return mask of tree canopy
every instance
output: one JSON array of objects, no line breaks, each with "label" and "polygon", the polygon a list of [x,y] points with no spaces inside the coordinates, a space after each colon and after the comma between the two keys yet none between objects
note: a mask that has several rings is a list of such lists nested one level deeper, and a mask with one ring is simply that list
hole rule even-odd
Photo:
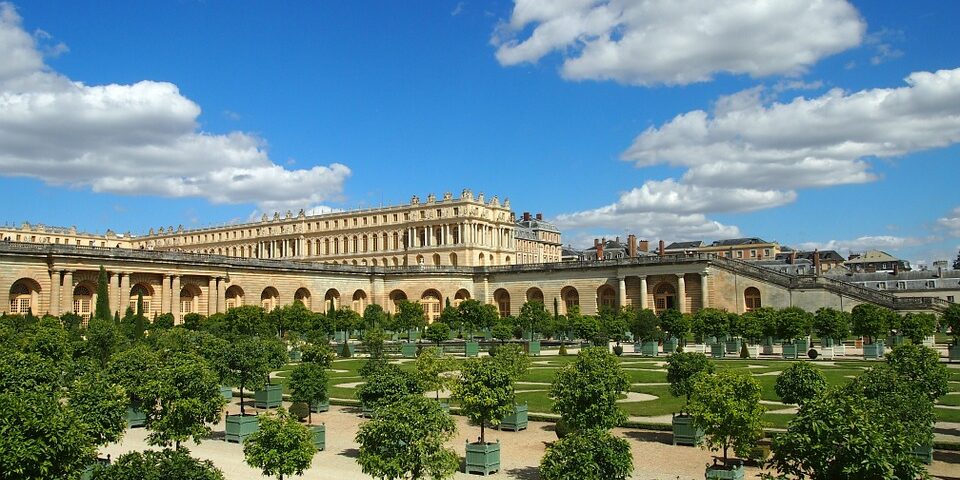
[{"label": "tree canopy", "polygon": [[670,384],[670,391],[673,396],[678,397],[685,397],[689,403],[692,390],[692,383],[691,379],[697,374],[702,372],[710,374],[714,372],[714,366],[706,356],[702,354],[693,352],[679,352],[671,355],[667,361],[667,380]]},{"label": "tree canopy", "polygon": [[806,362],[798,362],[792,364],[778,375],[775,384],[775,391],[784,403],[801,405],[813,399],[827,387],[826,377],[820,369]]},{"label": "tree canopy", "polygon": [[462,364],[460,381],[454,385],[453,397],[459,401],[462,413],[466,415],[472,422],[479,424],[481,429],[480,442],[485,442],[484,426],[488,421],[495,426],[500,424],[501,419],[513,412],[514,398],[514,391],[513,382],[509,374],[487,357],[476,359],[470,359]]},{"label": "tree canopy", "polygon": [[313,444],[312,433],[307,427],[299,423],[297,419],[280,406],[274,413],[267,413],[260,415],[259,430],[245,439],[243,449],[246,461],[250,466],[261,469],[264,475],[277,477],[281,480],[288,475],[302,475],[305,470],[309,468],[316,450]]},{"label": "tree canopy", "polygon": [[564,480],[568,479],[587,480],[621,480],[629,477],[634,469],[630,445],[625,439],[614,436],[604,429],[586,429],[564,437],[547,448],[539,468],[540,476],[543,480]]},{"label": "tree canopy", "polygon": [[629,381],[617,358],[601,347],[588,347],[580,351],[575,362],[567,365],[557,373],[551,387],[551,395],[554,399],[553,412],[560,414],[562,419],[574,430],[584,430],[593,428],[608,429],[617,426],[626,419],[626,415],[616,403],[620,394],[629,391]]},{"label": "tree canopy", "polygon": [[704,430],[704,443],[711,451],[722,450],[724,465],[728,464],[728,451],[732,448],[735,454],[741,457],[746,457],[762,435],[762,426],[761,419],[765,409],[759,404],[761,389],[759,382],[747,375],[727,370],[712,374],[700,373],[693,378],[689,407],[695,425]]}]

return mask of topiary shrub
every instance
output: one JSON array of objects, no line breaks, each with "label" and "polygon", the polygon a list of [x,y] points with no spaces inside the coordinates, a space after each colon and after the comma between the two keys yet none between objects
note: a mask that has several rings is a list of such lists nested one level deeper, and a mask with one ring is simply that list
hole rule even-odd
[{"label": "topiary shrub", "polygon": [[289,412],[297,418],[301,422],[309,416],[310,410],[309,405],[305,402],[293,402],[290,407]]},{"label": "topiary shrub", "polygon": [[568,352],[565,343],[561,343],[561,345],[559,351],[559,355],[562,356],[567,356],[568,354]]},{"label": "topiary shrub", "polygon": [[620,345],[615,345],[613,348],[613,352],[616,356],[620,356],[622,355],[624,350],[622,346]]},{"label": "topiary shrub", "polygon": [[350,358],[352,355],[350,351],[349,346],[347,342],[343,342],[340,349],[339,356],[342,358]]},{"label": "topiary shrub", "polygon": [[740,354],[740,358],[745,359],[749,358],[749,353],[748,351],[746,342],[742,342],[741,345]]}]

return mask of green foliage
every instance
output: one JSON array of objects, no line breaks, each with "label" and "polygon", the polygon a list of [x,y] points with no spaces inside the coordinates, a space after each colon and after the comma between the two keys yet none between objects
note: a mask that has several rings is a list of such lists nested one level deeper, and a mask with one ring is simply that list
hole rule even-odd
[{"label": "green foliage", "polygon": [[813,315],[810,313],[798,307],[789,307],[777,311],[777,324],[776,331],[778,337],[784,340],[792,340],[804,337],[808,334],[813,322]]},{"label": "green foliage", "polygon": [[895,314],[888,309],[873,304],[865,303],[856,306],[852,309],[851,316],[851,324],[853,334],[867,337],[867,343],[872,344],[876,339],[885,337],[890,329],[891,317]]},{"label": "green foliage", "polygon": [[91,480],[224,480],[224,474],[209,460],[199,460],[191,457],[185,448],[179,449],[165,449],[157,451],[132,452],[126,453],[116,458],[111,465],[98,468],[93,475]]},{"label": "green foliage", "polygon": [[949,305],[942,315],[942,319],[949,328],[954,341],[954,346],[960,345],[960,304],[954,303]]},{"label": "green foliage", "polygon": [[447,305],[442,311],[438,321],[448,326],[451,331],[455,331],[462,330],[463,324],[460,314],[460,310],[458,308]]},{"label": "green foliage", "polygon": [[[767,336],[767,330],[770,329],[770,336],[775,336],[775,315],[772,309],[766,308],[759,308],[744,313],[739,316],[738,324],[740,335],[746,340],[744,344],[748,343],[756,344],[760,342],[763,337]],[[772,324],[773,328],[768,328],[768,324]]]},{"label": "green foliage", "polygon": [[240,337],[229,343],[228,349],[224,352],[225,356],[224,366],[228,374],[227,378],[230,384],[240,387],[240,401],[241,414],[244,414],[243,392],[244,388],[251,389],[261,388],[265,383],[266,378],[271,368],[271,355],[267,342],[255,337]]},{"label": "green foliage", "polygon": [[406,395],[412,394],[419,395],[424,392],[417,378],[411,373],[394,364],[383,364],[369,375],[364,383],[357,388],[357,397],[361,403],[369,408],[377,409],[396,401]]},{"label": "green foliage", "polygon": [[55,319],[53,323],[47,322],[42,322],[38,325],[31,335],[26,336],[23,342],[22,351],[29,353],[34,353],[59,365],[63,366],[71,360],[73,355],[73,346],[70,341],[69,335],[60,325]]},{"label": "green foliage", "polygon": [[341,358],[351,358],[352,354],[350,350],[348,342],[345,341],[340,344],[338,356]]},{"label": "green foliage", "polygon": [[7,392],[30,391],[43,392],[51,395],[59,389],[61,380],[60,371],[52,361],[39,356],[35,353],[25,353],[14,350],[0,350],[0,392]]},{"label": "green foliage", "polygon": [[159,366],[159,358],[154,352],[145,346],[138,346],[131,349],[118,353],[111,358],[107,368],[107,376],[112,383],[119,385],[124,389],[130,402],[134,404],[142,404],[144,400],[150,397],[156,389],[156,377]]},{"label": "green foliage", "polygon": [[79,376],[74,382],[68,394],[68,405],[81,420],[86,428],[87,437],[91,439],[93,444],[100,446],[119,441],[123,434],[126,427],[125,418],[127,407],[129,403],[126,393],[122,387],[111,382],[103,372],[95,371],[87,371]]},{"label": "green foliage", "polygon": [[252,467],[260,469],[265,476],[278,476],[282,479],[286,475],[302,475],[305,470],[309,468],[316,451],[312,441],[312,432],[282,407],[279,407],[274,414],[268,413],[260,415],[259,430],[246,439],[243,447],[246,463]]},{"label": "green foliage", "polygon": [[693,315],[694,325],[698,325],[702,331],[698,333],[712,336],[718,339],[722,339],[730,332],[731,328],[729,314],[725,311],[712,308],[702,308]]},{"label": "green foliage", "polygon": [[289,410],[291,414],[297,418],[301,422],[311,416],[312,411],[308,403],[299,401],[292,402]]},{"label": "green foliage", "polygon": [[765,409],[759,404],[761,389],[760,383],[748,375],[727,370],[712,374],[701,373],[693,378],[689,407],[690,413],[695,424],[704,431],[704,443],[711,451],[722,450],[724,463],[728,465],[728,451],[731,447],[737,456],[746,458],[762,435],[762,426],[761,419]]},{"label": "green foliage", "polygon": [[459,459],[456,452],[444,446],[456,433],[456,425],[452,418],[442,410],[438,403],[415,395],[407,395],[379,410],[375,418],[360,425],[356,438],[360,446],[357,461],[364,473],[378,479],[441,479],[451,477],[459,465]]},{"label": "green foliage", "polygon": [[531,334],[531,340],[534,333],[540,332],[545,325],[550,321],[551,317],[550,313],[546,310],[543,303],[536,301],[527,301],[521,307],[520,314],[517,319],[520,327],[527,333]]},{"label": "green foliage", "polygon": [[334,326],[336,330],[346,332],[348,333],[360,329],[363,323],[363,319],[360,314],[347,307],[341,307],[336,310],[334,317],[333,315]]},{"label": "green foliage", "polygon": [[530,365],[530,359],[519,344],[513,343],[503,345],[497,348],[495,355],[492,356],[491,361],[514,381],[518,380],[527,370]]},{"label": "green foliage", "polygon": [[454,386],[453,396],[460,404],[461,412],[468,417],[471,421],[480,425],[481,429],[480,441],[485,443],[484,428],[487,421],[495,426],[499,424],[502,418],[513,412],[514,396],[513,378],[488,357],[480,359],[470,359],[462,364],[460,381]]},{"label": "green foliage", "polygon": [[493,327],[491,331],[492,336],[502,342],[509,340],[513,337],[513,326],[508,323],[504,321],[498,321]]},{"label": "green foliage", "polygon": [[930,313],[915,313],[911,312],[902,317],[900,323],[900,334],[909,339],[915,344],[920,345],[926,337],[935,335],[937,327],[937,319],[935,315]]},{"label": "green foliage", "polygon": [[202,323],[206,318],[203,314],[192,312],[184,315],[183,322],[182,326],[187,329],[197,331],[195,330],[199,330]]},{"label": "green foliage", "polygon": [[122,348],[126,340],[120,331],[118,326],[109,317],[106,319],[95,318],[90,320],[89,325],[86,331],[86,343],[85,347],[89,357],[99,360],[101,366],[105,366],[107,362],[113,354]]},{"label": "green foliage", "polygon": [[632,316],[630,320],[629,328],[634,337],[634,341],[642,342],[655,340],[660,334],[660,323],[656,313],[649,309],[642,309]]},{"label": "green foliage", "polygon": [[[289,385],[291,398],[294,402],[304,402],[310,405],[324,401],[328,398],[327,393],[328,376],[326,370],[320,364],[309,362],[303,362],[295,367],[291,373]],[[308,415],[311,423],[312,423],[312,415]]]},{"label": "green foliage", "polygon": [[602,429],[590,429],[575,432],[562,438],[547,448],[540,465],[540,477],[544,480],[564,480],[568,479],[593,480],[624,479],[630,477],[633,470],[633,460],[629,443],[623,438],[616,437]]},{"label": "green foliage", "polygon": [[714,373],[714,366],[705,355],[693,352],[681,352],[670,356],[667,360],[667,380],[670,384],[670,393],[676,397],[685,397],[689,403],[692,387],[691,379],[697,374],[702,372],[709,374]]},{"label": "green foliage", "polygon": [[402,300],[397,303],[398,310],[394,320],[396,328],[402,331],[407,331],[420,328],[426,324],[426,320],[423,308],[421,304],[417,302],[411,302],[406,300]]},{"label": "green foliage", "polygon": [[270,336],[276,333],[266,320],[264,309],[257,305],[244,305],[231,308],[226,311],[224,321],[224,334],[228,334],[249,336],[258,335],[266,337]]},{"label": "green foliage", "polygon": [[660,328],[665,332],[671,336],[682,340],[691,329],[690,319],[675,309],[666,309],[659,313]]},{"label": "green foliage", "polygon": [[[330,368],[335,357],[335,354],[328,344],[323,343],[321,344],[307,344],[302,349],[301,363],[314,363],[319,365],[324,368]],[[369,335],[371,331],[369,329],[366,334]],[[368,346],[368,352],[371,347]]]},{"label": "green foliage", "polygon": [[92,319],[107,320],[113,320],[113,315],[111,312],[109,304],[109,295],[107,273],[104,266],[100,265],[96,288],[96,297],[95,310]]},{"label": "green foliage", "polygon": [[422,349],[417,357],[415,365],[415,374],[421,386],[424,391],[437,391],[437,400],[439,400],[439,395],[440,391],[452,384],[452,379],[448,376],[443,374],[452,371],[455,367],[455,361],[451,358],[444,355],[441,349],[433,347]]},{"label": "green foliage", "polygon": [[151,329],[157,331],[162,330],[169,329],[174,327],[175,321],[174,316],[170,313],[165,313],[155,317],[153,323],[152,321]]},{"label": "green foliage", "polygon": [[850,335],[851,321],[851,314],[828,307],[822,307],[815,312],[813,324],[814,329],[821,338],[827,338],[841,341]]},{"label": "green foliage", "polygon": [[595,345],[602,345],[605,341],[602,331],[602,327],[600,322],[595,316],[585,316],[577,314],[571,317],[571,326],[577,338],[583,339],[589,341]]},{"label": "green foliage", "polygon": [[778,375],[775,384],[775,391],[784,403],[801,405],[813,399],[825,390],[827,386],[826,378],[820,369],[806,362],[798,362],[793,364]]},{"label": "green foliage", "polygon": [[277,332],[278,336],[283,337],[288,331],[297,332],[305,332],[310,329],[314,313],[304,305],[301,301],[297,300],[276,310],[276,315],[274,316],[273,325]]},{"label": "green foliage", "polygon": [[917,384],[930,400],[934,401],[949,392],[949,373],[945,365],[939,361],[939,354],[936,350],[920,345],[911,345],[906,344],[895,347],[887,357],[887,363],[892,369]]},{"label": "green foliage", "polygon": [[554,399],[552,410],[556,413],[574,430],[583,430],[595,428],[608,429],[617,426],[625,420],[626,416],[616,403],[619,395],[629,390],[629,381],[617,358],[601,347],[589,347],[580,351],[575,362],[567,365],[556,374],[551,387],[551,395]]},{"label": "green foliage", "polygon": [[387,321],[387,314],[384,310],[383,307],[377,304],[370,304],[365,307],[363,314],[363,322],[365,329],[380,328],[384,328]]},{"label": "green foliage", "polygon": [[562,343],[560,346],[558,353],[559,356],[567,356],[568,352],[566,347],[566,343]]},{"label": "green foliage", "polygon": [[378,326],[365,331],[361,342],[371,359],[380,359],[385,357],[384,348],[385,336],[382,330]]},{"label": "green foliage", "polygon": [[630,323],[636,314],[632,308],[624,307],[603,318],[602,323],[602,332],[604,337],[614,340],[619,345],[620,342],[626,340]]},{"label": "green foliage", "polygon": [[424,334],[424,339],[434,342],[438,345],[442,342],[451,339],[451,334],[449,325],[445,323],[437,321],[430,324],[427,328]]},{"label": "green foliage", "polygon": [[460,303],[458,307],[460,317],[464,327],[471,335],[475,332],[481,330],[491,328],[497,323],[500,317],[495,305],[486,304],[474,299],[467,299]]},{"label": "green foliage", "polygon": [[144,404],[147,417],[146,426],[151,431],[146,440],[153,445],[170,446],[192,438],[194,442],[198,443],[213,431],[208,425],[219,421],[226,402],[221,395],[216,375],[203,358],[193,353],[176,353],[164,359],[156,373],[154,387]]}]

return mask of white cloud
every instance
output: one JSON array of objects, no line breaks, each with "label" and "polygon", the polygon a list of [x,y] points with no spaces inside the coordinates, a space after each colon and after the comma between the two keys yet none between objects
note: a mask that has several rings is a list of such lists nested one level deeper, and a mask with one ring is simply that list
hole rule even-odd
[{"label": "white cloud", "polygon": [[730,188],[765,189],[774,184],[780,190],[868,182],[875,179],[866,159],[870,157],[895,157],[927,149],[947,146],[960,141],[960,69],[931,72],[915,72],[906,77],[906,87],[865,90],[849,93],[835,88],[816,98],[798,97],[788,103],[768,103],[753,89],[717,102],[718,107],[713,114],[700,110],[684,113],[659,127],[652,127],[641,134],[621,156],[641,167],[663,164],[688,168],[681,180],[689,184]]},{"label": "white cloud", "polygon": [[861,252],[874,249],[881,250],[898,250],[902,248],[919,246],[929,244],[938,240],[936,237],[906,237],[883,235],[881,236],[862,236],[854,239],[844,240],[832,240],[825,242],[807,242],[798,244],[796,248],[803,250],[811,250],[815,249],[826,250],[835,250],[845,252]]},{"label": "white cloud", "polygon": [[[556,216],[555,223],[566,233],[566,229],[598,231],[616,231],[636,234],[640,237],[649,239],[690,240],[708,238],[724,238],[741,236],[738,227],[724,224],[711,220],[700,214],[680,214],[657,212],[620,212],[615,204],[603,208]],[[585,237],[598,236],[591,234],[581,234]]]},{"label": "white cloud", "polygon": [[960,237],[960,207],[955,207],[948,215],[937,220],[937,226],[942,229],[946,230],[951,236]]},{"label": "white cloud", "polygon": [[642,186],[622,194],[617,203],[603,208],[614,208],[619,213],[633,213],[656,212],[686,214],[695,213],[742,212],[778,206],[794,201],[796,197],[795,191],[785,192],[774,190],[735,189],[708,187],[679,183],[672,179],[662,181],[648,180]]},{"label": "white cloud", "polygon": [[341,163],[289,171],[270,159],[263,140],[239,131],[221,135],[199,131],[197,121],[201,111],[198,105],[182,95],[174,84],[145,80],[131,85],[117,84],[90,86],[75,82],[50,70],[44,63],[33,37],[23,30],[20,18],[12,5],[0,2],[0,170],[4,175],[33,177],[50,184],[91,187],[94,191],[133,195],[147,194],[174,197],[201,197],[215,203],[254,203],[266,210],[303,207],[337,197],[351,171]]},{"label": "white cloud", "polygon": [[557,50],[564,55],[561,75],[572,80],[611,80],[636,85],[681,84],[708,81],[717,73],[746,74],[757,77],[778,74],[800,74],[819,59],[861,44],[866,26],[855,8],[844,0],[770,0],[758,2],[753,0],[633,0],[516,0],[510,21],[500,25],[492,37],[498,61],[506,66],[536,61]]}]

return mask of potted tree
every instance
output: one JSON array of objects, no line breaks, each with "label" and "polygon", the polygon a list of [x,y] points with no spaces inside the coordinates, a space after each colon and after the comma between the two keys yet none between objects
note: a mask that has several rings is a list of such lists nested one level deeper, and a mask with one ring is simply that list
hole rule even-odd
[{"label": "potted tree", "polygon": [[777,336],[783,341],[782,346],[782,356],[786,359],[797,359],[800,352],[806,352],[806,342],[800,343],[795,343],[794,340],[805,337],[809,329],[812,322],[812,315],[798,307],[788,307],[777,312]]},{"label": "potted tree", "polygon": [[485,436],[485,426],[488,422],[495,426],[499,424],[501,419],[513,412],[514,400],[513,381],[508,373],[488,357],[468,360],[462,365],[460,381],[454,386],[454,398],[459,402],[462,412],[473,422],[480,425],[480,435],[477,442],[466,442],[465,473],[481,473],[483,476],[500,470],[500,442],[487,442]]},{"label": "potted tree", "polygon": [[820,338],[822,348],[821,353],[825,358],[830,358],[835,355],[840,355],[844,354],[842,340],[850,335],[850,314],[846,312],[841,311],[828,307],[822,307],[815,312],[813,324],[814,329]]},{"label": "potted tree", "polygon": [[713,465],[706,468],[705,479],[744,479],[743,462],[734,460],[729,457],[730,448],[739,457],[746,458],[755,447],[762,434],[762,425],[761,420],[764,410],[760,403],[761,386],[754,378],[728,370],[712,374],[702,373],[693,378],[689,408],[695,424],[704,431],[703,443],[711,451],[723,450],[722,464],[717,464],[716,458]]},{"label": "potted tree", "polygon": [[539,471],[542,480],[590,479],[621,480],[629,478],[633,470],[632,454],[629,443],[624,439],[613,435],[605,429],[589,429],[566,436],[548,447],[541,461]]},{"label": "potted tree", "polygon": [[538,356],[540,353],[540,340],[535,338],[535,334],[540,332],[543,326],[550,321],[550,315],[543,303],[536,301],[529,301],[522,305],[519,317],[517,317],[518,324],[525,333],[529,335],[529,339],[526,343],[526,349],[529,355]]},{"label": "potted tree", "polygon": [[883,357],[884,347],[882,339],[889,331],[891,311],[883,307],[871,304],[861,304],[854,307],[851,313],[852,330],[854,334],[864,337],[863,353],[864,359],[877,359]]},{"label": "potted tree", "polygon": [[784,403],[800,405],[818,396],[827,386],[826,378],[821,370],[806,362],[798,362],[792,364],[778,375],[775,384],[775,391]]},{"label": "potted tree", "polygon": [[681,345],[686,345],[685,338],[690,331],[691,327],[689,318],[675,309],[667,309],[660,312],[659,317],[660,328],[668,337],[677,339]]},{"label": "potted tree", "polygon": [[744,344],[743,348],[746,352],[747,358],[759,358],[760,350],[759,344],[765,336],[764,333],[763,317],[755,311],[748,311],[739,316],[737,323],[738,333],[743,339]]},{"label": "potted tree", "polygon": [[474,299],[468,299],[460,303],[458,307],[459,316],[464,328],[467,330],[468,339],[465,343],[465,356],[470,357],[476,357],[479,353],[479,344],[474,338],[474,333],[479,330],[492,328],[499,318],[498,314],[495,306],[482,303]]},{"label": "potted tree", "polygon": [[743,335],[740,315],[730,312],[732,313],[728,313],[728,328],[726,345],[726,353],[740,353],[743,342]]},{"label": "potted tree", "polygon": [[216,376],[200,356],[190,352],[175,352],[163,358],[156,373],[155,383],[156,387],[146,399],[147,413],[147,428],[152,432],[147,436],[148,444],[179,447],[181,442],[192,439],[196,444],[213,432],[208,425],[219,421],[226,401],[220,394]]},{"label": "potted tree", "polygon": [[934,314],[928,313],[920,313],[910,312],[903,316],[900,323],[900,332],[903,337],[910,340],[915,345],[922,345],[929,336],[934,335],[937,329],[937,318]]},{"label": "potted tree", "polygon": [[[936,350],[917,344],[911,344],[895,347],[886,359],[891,369],[913,382],[932,404],[949,391],[949,373],[947,367],[939,361],[939,354]],[[933,449],[932,432],[933,426],[931,422],[929,433],[922,432],[918,434],[923,441],[919,441],[911,453],[927,464],[932,462]]]},{"label": "potted tree", "polygon": [[407,342],[403,343],[401,347],[401,352],[404,358],[415,358],[417,351],[416,342],[418,335],[419,329],[426,324],[426,321],[423,308],[420,303],[401,300],[397,305],[398,311],[395,317],[395,325],[399,330],[407,332]]},{"label": "potted tree", "polygon": [[261,389],[255,391],[255,407],[264,409],[275,408],[280,406],[282,402],[282,390],[283,388],[281,384],[273,384],[269,375],[270,371],[283,367],[287,361],[287,353],[286,348],[281,341],[272,339],[263,342],[266,356],[268,369],[264,377],[264,383]]},{"label": "potted tree", "polygon": [[[643,309],[631,316],[631,320],[629,326],[635,342],[634,347],[634,351],[640,353],[645,356],[656,356],[658,347],[657,338],[660,334],[659,319],[653,311],[649,309]],[[664,344],[664,353],[669,354],[675,352],[676,346],[674,345],[673,350],[669,350],[667,341],[665,339]]]},{"label": "potted tree", "polygon": [[289,385],[292,402],[304,402],[307,406],[307,416],[311,431],[314,445],[318,450],[322,450],[325,445],[325,425],[313,426],[312,421],[312,412],[321,409],[321,404],[325,404],[328,411],[329,403],[327,392],[328,377],[326,371],[322,365],[311,362],[304,362],[295,367],[291,373]]},{"label": "potted tree", "polygon": [[445,374],[451,371],[454,367],[451,359],[445,356],[439,348],[429,347],[431,348],[424,348],[419,354],[416,361],[415,373],[420,383],[423,390],[428,392],[435,391],[435,399],[444,411],[449,412],[449,402],[441,402],[441,391],[445,390],[451,383],[451,377]]},{"label": "potted tree", "polygon": [[682,352],[671,356],[667,362],[667,379],[670,384],[670,393],[675,397],[684,397],[687,401],[682,411],[672,416],[673,436],[673,444],[697,445],[703,434],[702,430],[696,427],[691,416],[685,412],[689,404],[692,391],[692,377],[701,372],[710,373],[714,372],[714,366],[704,354],[689,352]]},{"label": "potted tree", "polygon": [[[496,354],[492,358],[493,363],[497,365],[503,371],[507,372],[512,382],[519,380],[527,370],[530,364],[530,360],[517,344],[508,344],[502,346],[496,350]],[[518,431],[527,428],[528,422],[528,404],[514,405],[513,410],[510,414],[502,418],[497,428]]]},{"label": "potted tree", "polygon": [[394,364],[384,363],[370,373],[366,378],[366,382],[359,386],[357,390],[357,396],[361,403],[363,417],[370,417],[376,414],[377,409],[394,401],[405,395],[412,394],[421,395],[423,391],[418,379],[411,374]]},{"label": "potted tree", "polygon": [[276,476],[281,480],[290,475],[302,475],[305,470],[309,468],[316,451],[312,440],[310,431],[281,406],[274,414],[265,414],[262,419],[260,429],[244,440],[244,452],[246,463],[252,467],[261,469],[263,474],[269,476]]},{"label": "potted tree", "polygon": [[240,414],[226,415],[225,426],[225,441],[240,443],[258,429],[258,417],[254,415],[247,415],[245,411],[244,392],[245,388],[256,389],[262,387],[269,372],[271,363],[270,355],[264,341],[256,337],[245,337],[241,336],[230,341],[230,347],[226,352],[227,358],[225,363],[230,372],[229,379],[239,387],[240,403]]},{"label": "potted tree", "polygon": [[107,374],[111,382],[123,387],[127,394],[129,402],[127,407],[126,420],[128,428],[137,427],[146,425],[148,407],[144,404],[146,400],[156,388],[156,375],[159,364],[159,360],[154,352],[145,346],[141,345],[116,354],[111,358],[107,368]]},{"label": "potted tree", "polygon": [[948,357],[951,362],[956,361],[960,361],[960,304],[952,304],[942,313],[942,318],[944,322],[948,327],[953,338],[953,342],[948,348]]},{"label": "potted tree", "polygon": [[725,355],[725,346],[722,340],[730,333],[730,317],[728,313],[722,310],[711,308],[703,308],[694,314],[694,324],[699,326],[701,330],[701,334],[709,336],[718,340],[711,345],[711,354],[713,358],[723,358]]},{"label": "potted tree", "polygon": [[766,355],[773,355],[775,342],[777,335],[777,311],[769,307],[761,307],[748,312],[751,316],[757,320],[763,337],[762,344],[762,353]]},{"label": "potted tree", "polygon": [[608,430],[621,424],[627,417],[617,404],[619,395],[629,390],[629,381],[617,358],[604,349],[596,347],[589,347],[580,351],[575,362],[566,366],[558,372],[551,385],[551,396],[554,400],[552,411],[561,415],[561,420],[573,431],[581,431],[591,429]]},{"label": "potted tree", "polygon": [[437,348],[442,349],[441,343],[450,339],[451,335],[450,327],[445,323],[438,321],[436,321],[427,326],[424,335],[424,339],[435,343]]}]

